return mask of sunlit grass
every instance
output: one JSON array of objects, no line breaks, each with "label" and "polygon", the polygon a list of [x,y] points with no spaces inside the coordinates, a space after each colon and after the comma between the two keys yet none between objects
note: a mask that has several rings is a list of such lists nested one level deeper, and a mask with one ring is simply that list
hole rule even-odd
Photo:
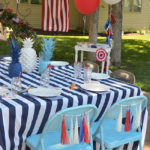
[{"label": "sunlit grass", "polygon": [[[136,77],[136,85],[140,86],[143,90],[150,91],[150,35],[129,35],[127,36],[123,36],[122,41],[122,63],[120,67],[118,68],[124,69],[126,70],[134,73]],[[56,42],[55,49],[53,57],[53,60],[60,60],[67,61],[71,64],[73,64],[75,55],[75,51],[74,46],[75,46],[77,42],[88,42],[88,36],[50,36],[44,35],[45,38],[53,37]],[[6,43],[0,41],[0,54],[8,54],[8,48],[9,46],[5,44]],[[99,35],[98,39],[98,43],[105,43],[106,37],[100,37]],[[112,66],[111,65],[110,69],[113,70],[117,69],[116,67]],[[43,35],[39,35],[39,38],[43,37]],[[37,53],[38,53],[40,49],[36,49]],[[86,59],[87,54],[83,57]]]}]

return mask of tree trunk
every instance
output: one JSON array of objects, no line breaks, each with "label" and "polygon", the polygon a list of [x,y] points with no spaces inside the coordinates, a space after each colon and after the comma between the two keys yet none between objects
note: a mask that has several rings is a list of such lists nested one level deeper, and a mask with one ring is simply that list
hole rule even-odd
[{"label": "tree trunk", "polygon": [[114,5],[112,5],[112,11],[111,11],[114,17],[115,17],[116,22],[117,23],[112,25],[112,29],[113,37],[112,35],[113,42],[113,44],[114,42],[113,47],[111,51],[111,61],[112,65],[119,66],[121,63],[121,49],[122,33],[122,1]]},{"label": "tree trunk", "polygon": [[[98,27],[99,13],[99,6],[90,16],[90,20],[89,35],[89,42],[94,43],[96,44],[97,42],[98,31]],[[88,60],[92,61],[96,61],[95,58],[95,54],[93,53],[88,53]]]}]

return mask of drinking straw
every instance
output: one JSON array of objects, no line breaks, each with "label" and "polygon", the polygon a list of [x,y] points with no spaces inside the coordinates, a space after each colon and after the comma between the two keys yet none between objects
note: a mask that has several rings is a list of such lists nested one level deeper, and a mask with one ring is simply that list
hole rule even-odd
[{"label": "drinking straw", "polygon": [[43,74],[48,68],[50,73],[51,73],[51,67],[52,67],[49,63],[47,66],[43,71]]},{"label": "drinking straw", "polygon": [[15,86],[15,92],[18,85],[19,80],[21,75],[21,72],[20,72],[18,77],[17,82]]}]

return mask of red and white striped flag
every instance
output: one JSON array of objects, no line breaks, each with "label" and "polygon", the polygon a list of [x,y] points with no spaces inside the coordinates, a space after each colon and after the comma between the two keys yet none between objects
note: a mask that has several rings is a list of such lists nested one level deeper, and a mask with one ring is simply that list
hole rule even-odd
[{"label": "red and white striped flag", "polygon": [[47,31],[55,31],[68,32],[69,30],[69,0],[43,0],[42,3],[42,30]]}]

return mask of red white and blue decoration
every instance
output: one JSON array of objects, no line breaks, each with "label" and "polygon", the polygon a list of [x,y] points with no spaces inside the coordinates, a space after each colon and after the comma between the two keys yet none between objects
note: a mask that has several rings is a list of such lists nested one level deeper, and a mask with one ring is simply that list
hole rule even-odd
[{"label": "red white and blue decoration", "polygon": [[[85,115],[85,113],[83,118],[83,115],[82,115],[78,118],[78,116],[75,116],[75,123],[73,126],[73,116],[71,117],[70,126],[69,139],[68,137],[66,127],[65,120],[65,116],[63,116],[61,128],[61,144],[78,144],[82,142],[88,143],[90,142],[89,129],[90,131],[89,126],[89,116],[87,116],[87,121],[86,123]],[[80,120],[80,126],[78,126],[78,120],[79,118]],[[80,128],[80,130],[78,129]],[[74,132],[72,131],[74,130]],[[74,129],[73,128],[74,126]],[[79,133],[78,131],[79,130]]]},{"label": "red white and blue decoration", "polygon": [[99,6],[100,0],[74,0],[75,4],[76,7],[79,12],[84,15],[87,15],[95,11],[98,6]]},{"label": "red white and blue decoration", "polygon": [[104,27],[106,31],[106,38],[107,36],[106,40],[106,44],[107,44],[112,47],[111,41],[113,40],[111,40],[112,30],[111,25],[116,23],[116,21],[112,13],[110,13],[110,16],[107,21]]},{"label": "red white and blue decoration", "polygon": [[61,131],[61,144],[69,144],[70,143],[69,140],[66,129],[65,120],[65,116],[63,116],[62,124]]},{"label": "red white and blue decoration", "polygon": [[42,30],[47,31],[53,31],[68,32],[69,30],[69,0],[43,0],[42,3]]},{"label": "red white and blue decoration", "polygon": [[95,56],[97,60],[97,61],[102,62],[104,62],[107,58],[107,51],[105,49],[101,48],[97,50],[95,54]]},{"label": "red white and blue decoration", "polygon": [[129,111],[127,106],[126,117],[125,125],[124,130],[126,132],[130,131],[129,130]]},{"label": "red white and blue decoration", "polygon": [[117,127],[116,128],[119,133],[122,129],[122,105],[121,107],[118,119],[117,120]]}]

